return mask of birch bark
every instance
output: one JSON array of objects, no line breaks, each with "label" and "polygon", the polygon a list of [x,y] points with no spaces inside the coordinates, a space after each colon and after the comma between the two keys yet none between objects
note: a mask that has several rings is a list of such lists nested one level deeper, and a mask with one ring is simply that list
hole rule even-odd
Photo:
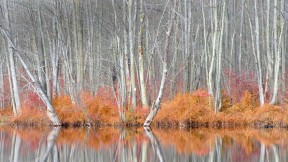
[{"label": "birch bark", "polygon": [[155,102],[152,106],[150,110],[150,112],[146,118],[144,123],[144,127],[150,127],[150,125],[157,113],[160,107],[163,96],[163,94],[165,86],[167,74],[167,56],[169,52],[169,47],[170,43],[169,43],[171,38],[171,34],[173,26],[173,22],[175,14],[175,10],[177,6],[178,0],[175,0],[173,6],[171,13],[171,16],[168,21],[168,28],[166,34],[166,40],[164,45],[163,62],[163,69],[161,82],[159,91],[158,96]]},{"label": "birch bark", "polygon": [[[14,49],[13,48],[13,44],[9,41],[7,41],[7,45],[9,64],[10,65],[9,68],[11,76],[12,86],[12,99],[15,104],[15,107],[13,107],[14,112],[14,116],[16,116],[20,114],[21,112],[21,105],[20,98],[19,89],[16,72],[15,53]],[[4,0],[3,9],[4,10],[5,24],[4,28],[7,28],[5,29],[10,31],[7,33],[3,30],[6,30],[2,28],[2,32],[4,32],[4,34],[8,34],[11,38],[12,40],[11,33],[11,28],[9,10],[8,0]]]}]

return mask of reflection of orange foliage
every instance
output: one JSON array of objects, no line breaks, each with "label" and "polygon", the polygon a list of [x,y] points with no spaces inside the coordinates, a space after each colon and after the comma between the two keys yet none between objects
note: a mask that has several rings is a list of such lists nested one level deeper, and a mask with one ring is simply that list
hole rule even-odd
[{"label": "reflection of orange foliage", "polygon": [[78,128],[71,128],[67,129],[61,129],[61,130],[57,138],[57,144],[61,145],[64,144],[80,144],[84,142],[87,137],[87,133],[88,133],[86,129]]},{"label": "reflection of orange foliage", "polygon": [[[34,150],[38,150],[37,149],[39,146],[40,141],[43,140],[45,141],[47,137],[47,134],[50,132],[49,129],[45,128],[29,129],[25,128],[27,129],[17,129],[16,133],[24,142],[29,144],[30,149]],[[31,138],[32,137],[34,138]]]},{"label": "reflection of orange foliage", "polygon": [[175,146],[178,152],[188,154],[192,152],[198,155],[202,155],[207,154],[211,150],[214,143],[215,138],[215,134],[214,134],[212,129],[202,129],[182,130],[176,130],[172,129],[166,130],[156,130],[154,129],[153,131],[160,141],[166,146],[171,145]]},{"label": "reflection of orange foliage", "polygon": [[145,141],[146,144],[149,140],[148,139],[143,132],[143,128],[141,129],[134,128],[130,129],[119,129],[109,128],[110,127],[106,128],[92,129],[89,134],[87,142],[87,145],[97,150],[101,148],[108,148],[112,146],[110,145],[116,144],[120,146],[127,146],[130,148],[132,148],[136,142],[140,147]]},{"label": "reflection of orange foliage", "polygon": [[87,141],[87,145],[88,145],[93,148],[97,150],[101,148],[107,148],[113,144],[118,140],[120,135],[120,131],[116,129],[106,128],[98,128],[100,129],[90,130],[90,132]]},{"label": "reflection of orange foliage", "polygon": [[[21,138],[21,140],[25,141],[25,142],[28,146],[30,150],[37,150],[39,146],[39,143],[43,140],[45,141],[50,130],[46,128],[19,128],[17,129],[9,127],[1,127],[0,131],[4,132],[9,133],[10,136],[13,136],[15,132],[15,135]],[[32,137],[34,138],[31,138]]]},{"label": "reflection of orange foliage", "polygon": [[253,138],[254,134],[253,130],[245,129],[219,129],[216,131],[218,135],[219,136],[226,140],[223,140],[223,146],[224,144],[225,148],[229,149],[230,148],[228,147],[233,145],[229,144],[229,141],[233,141],[237,143],[242,146],[242,147],[246,152],[248,154],[252,152],[254,148],[254,144],[253,142],[254,136]]},{"label": "reflection of orange foliage", "polygon": [[142,145],[144,143],[149,141],[148,137],[142,132],[144,132],[144,128],[141,127],[141,128],[126,129],[122,132],[120,133],[125,133],[125,137],[121,142],[125,144],[126,145],[128,145],[128,147],[132,147],[134,146],[132,145],[135,141],[137,144],[138,145]]},{"label": "reflection of orange foliage", "polygon": [[227,139],[232,139],[236,142],[240,144],[245,150],[247,154],[251,153],[253,150],[255,146],[254,146],[256,141],[263,143],[268,147],[274,144],[283,145],[288,145],[288,139],[287,141],[288,136],[288,132],[286,130],[282,129],[263,129],[243,128],[239,128],[235,129],[219,129],[218,128],[217,133],[220,137],[224,137]]},{"label": "reflection of orange foliage", "polygon": [[[235,143],[240,146],[246,153],[248,155],[252,154],[259,146],[259,142],[263,143],[267,148],[275,144],[279,146],[288,146],[288,131],[285,129],[255,129],[249,128],[223,129],[202,128],[198,129],[153,129],[154,134],[165,148],[172,145],[180,154],[191,154],[192,152],[197,155],[206,155],[215,148],[216,141],[222,140],[222,144],[223,152],[230,150],[235,147]],[[103,128],[92,128],[88,129],[84,128],[77,128],[61,129],[58,136],[56,139],[56,144],[60,147],[64,145],[82,147],[90,147],[97,150],[105,148],[112,149],[117,145],[117,148],[121,149],[126,148],[132,148],[136,143],[139,148],[145,143],[149,142],[149,141],[144,132],[143,128],[122,130],[109,127]],[[5,132],[11,137],[16,134],[21,139],[24,144],[28,146],[30,150],[37,150],[42,142],[46,142],[51,129],[44,128],[20,129],[14,129],[10,127],[0,127],[0,132]]]},{"label": "reflection of orange foliage", "polygon": [[250,128],[224,129],[217,129],[202,128],[198,129],[184,130],[175,129],[161,130],[153,129],[153,131],[160,141],[166,146],[173,145],[177,150],[180,153],[190,154],[192,152],[198,155],[208,154],[210,150],[214,149],[215,139],[222,139],[222,144],[223,150],[229,149],[233,146],[233,142],[237,143],[245,150],[246,154],[251,154],[255,148],[255,144],[258,142],[264,143],[268,147],[274,144],[288,146],[288,131],[281,129],[254,129]]}]

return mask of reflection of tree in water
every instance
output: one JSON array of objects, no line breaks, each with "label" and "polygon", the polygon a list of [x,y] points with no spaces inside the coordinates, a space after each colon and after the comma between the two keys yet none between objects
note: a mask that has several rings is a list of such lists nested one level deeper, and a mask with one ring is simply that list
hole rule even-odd
[{"label": "reflection of tree in water", "polygon": [[43,162],[47,161],[48,157],[52,150],[53,150],[53,152],[54,160],[58,161],[58,149],[56,145],[55,146],[55,141],[58,136],[60,131],[60,127],[54,127],[52,131],[49,134],[47,138],[47,148],[43,156],[42,156],[40,161],[42,162],[43,160]]},{"label": "reflection of tree in water", "polygon": [[11,158],[10,156],[11,161],[16,162],[20,161],[19,160],[19,154],[21,143],[21,138],[18,136],[17,135],[15,130],[13,133],[12,143],[11,152]]},{"label": "reflection of tree in water", "polygon": [[154,151],[156,151],[157,156],[161,162],[165,161],[165,158],[160,144],[157,138],[154,134],[150,128],[151,127],[144,127],[146,135],[147,135],[152,145]]},{"label": "reflection of tree in water", "polygon": [[0,162],[13,161],[82,161],[139,161],[143,162],[148,161],[193,161],[197,162],[204,161],[270,161],[274,162],[283,161],[287,161],[288,157],[288,141],[286,137],[288,134],[281,130],[238,129],[236,130],[212,129],[194,129],[190,130],[180,129],[173,130],[161,129],[145,129],[122,129],[100,128],[92,128],[88,131],[87,129],[62,129],[56,128],[51,131],[38,129],[17,129],[10,129],[6,131],[0,131]]}]

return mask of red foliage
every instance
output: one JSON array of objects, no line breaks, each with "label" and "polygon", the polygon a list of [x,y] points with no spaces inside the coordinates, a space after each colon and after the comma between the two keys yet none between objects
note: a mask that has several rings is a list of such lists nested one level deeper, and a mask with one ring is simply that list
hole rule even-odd
[{"label": "red foliage", "polygon": [[106,102],[107,105],[108,103],[116,107],[117,107],[117,105],[114,94],[113,89],[110,88],[112,87],[108,87],[104,86],[103,87],[99,87],[99,88],[96,94],[96,98],[100,100],[105,100]]},{"label": "red foliage", "polygon": [[252,72],[246,71],[242,73],[238,73],[232,70],[231,72],[229,69],[225,69],[224,72],[228,85],[230,88],[231,97],[232,97],[234,103],[239,102],[241,98],[241,97],[245,91],[249,91],[251,93],[258,94],[258,90],[257,79],[254,73],[255,72]]},{"label": "red foliage", "polygon": [[203,97],[209,97],[209,93],[206,91],[202,89],[199,89],[193,93],[194,96]]},{"label": "red foliage", "polygon": [[44,102],[42,100],[37,93],[33,92],[28,92],[28,94],[27,98],[23,99],[24,101],[23,100],[23,105],[25,105],[25,107],[34,108],[36,108],[37,110],[37,108],[45,106]]}]

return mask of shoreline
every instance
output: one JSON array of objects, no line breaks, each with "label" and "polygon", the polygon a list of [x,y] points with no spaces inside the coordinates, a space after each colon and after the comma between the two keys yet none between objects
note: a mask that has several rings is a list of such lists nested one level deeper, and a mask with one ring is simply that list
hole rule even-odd
[{"label": "shoreline", "polygon": [[[162,122],[156,121],[151,124],[151,128],[162,129],[189,129],[206,128],[227,129],[240,128],[269,129],[276,128],[287,129],[288,125],[287,124],[280,121],[279,122],[274,124],[268,121],[265,123],[255,122],[251,123],[243,122],[228,122],[224,121],[206,122],[193,121],[189,122],[182,123],[180,122],[176,123],[168,122]],[[90,123],[90,125],[83,123],[76,122],[74,123],[62,123],[62,125],[57,126],[53,126],[50,122],[46,123],[26,122],[17,122],[9,121],[9,119],[5,121],[0,118],[0,127],[23,128],[46,128],[44,127],[51,128],[55,127],[68,128],[87,128],[91,127],[100,128],[104,127],[117,128],[139,128],[144,127],[142,123],[113,123],[115,124],[107,123]]]}]

